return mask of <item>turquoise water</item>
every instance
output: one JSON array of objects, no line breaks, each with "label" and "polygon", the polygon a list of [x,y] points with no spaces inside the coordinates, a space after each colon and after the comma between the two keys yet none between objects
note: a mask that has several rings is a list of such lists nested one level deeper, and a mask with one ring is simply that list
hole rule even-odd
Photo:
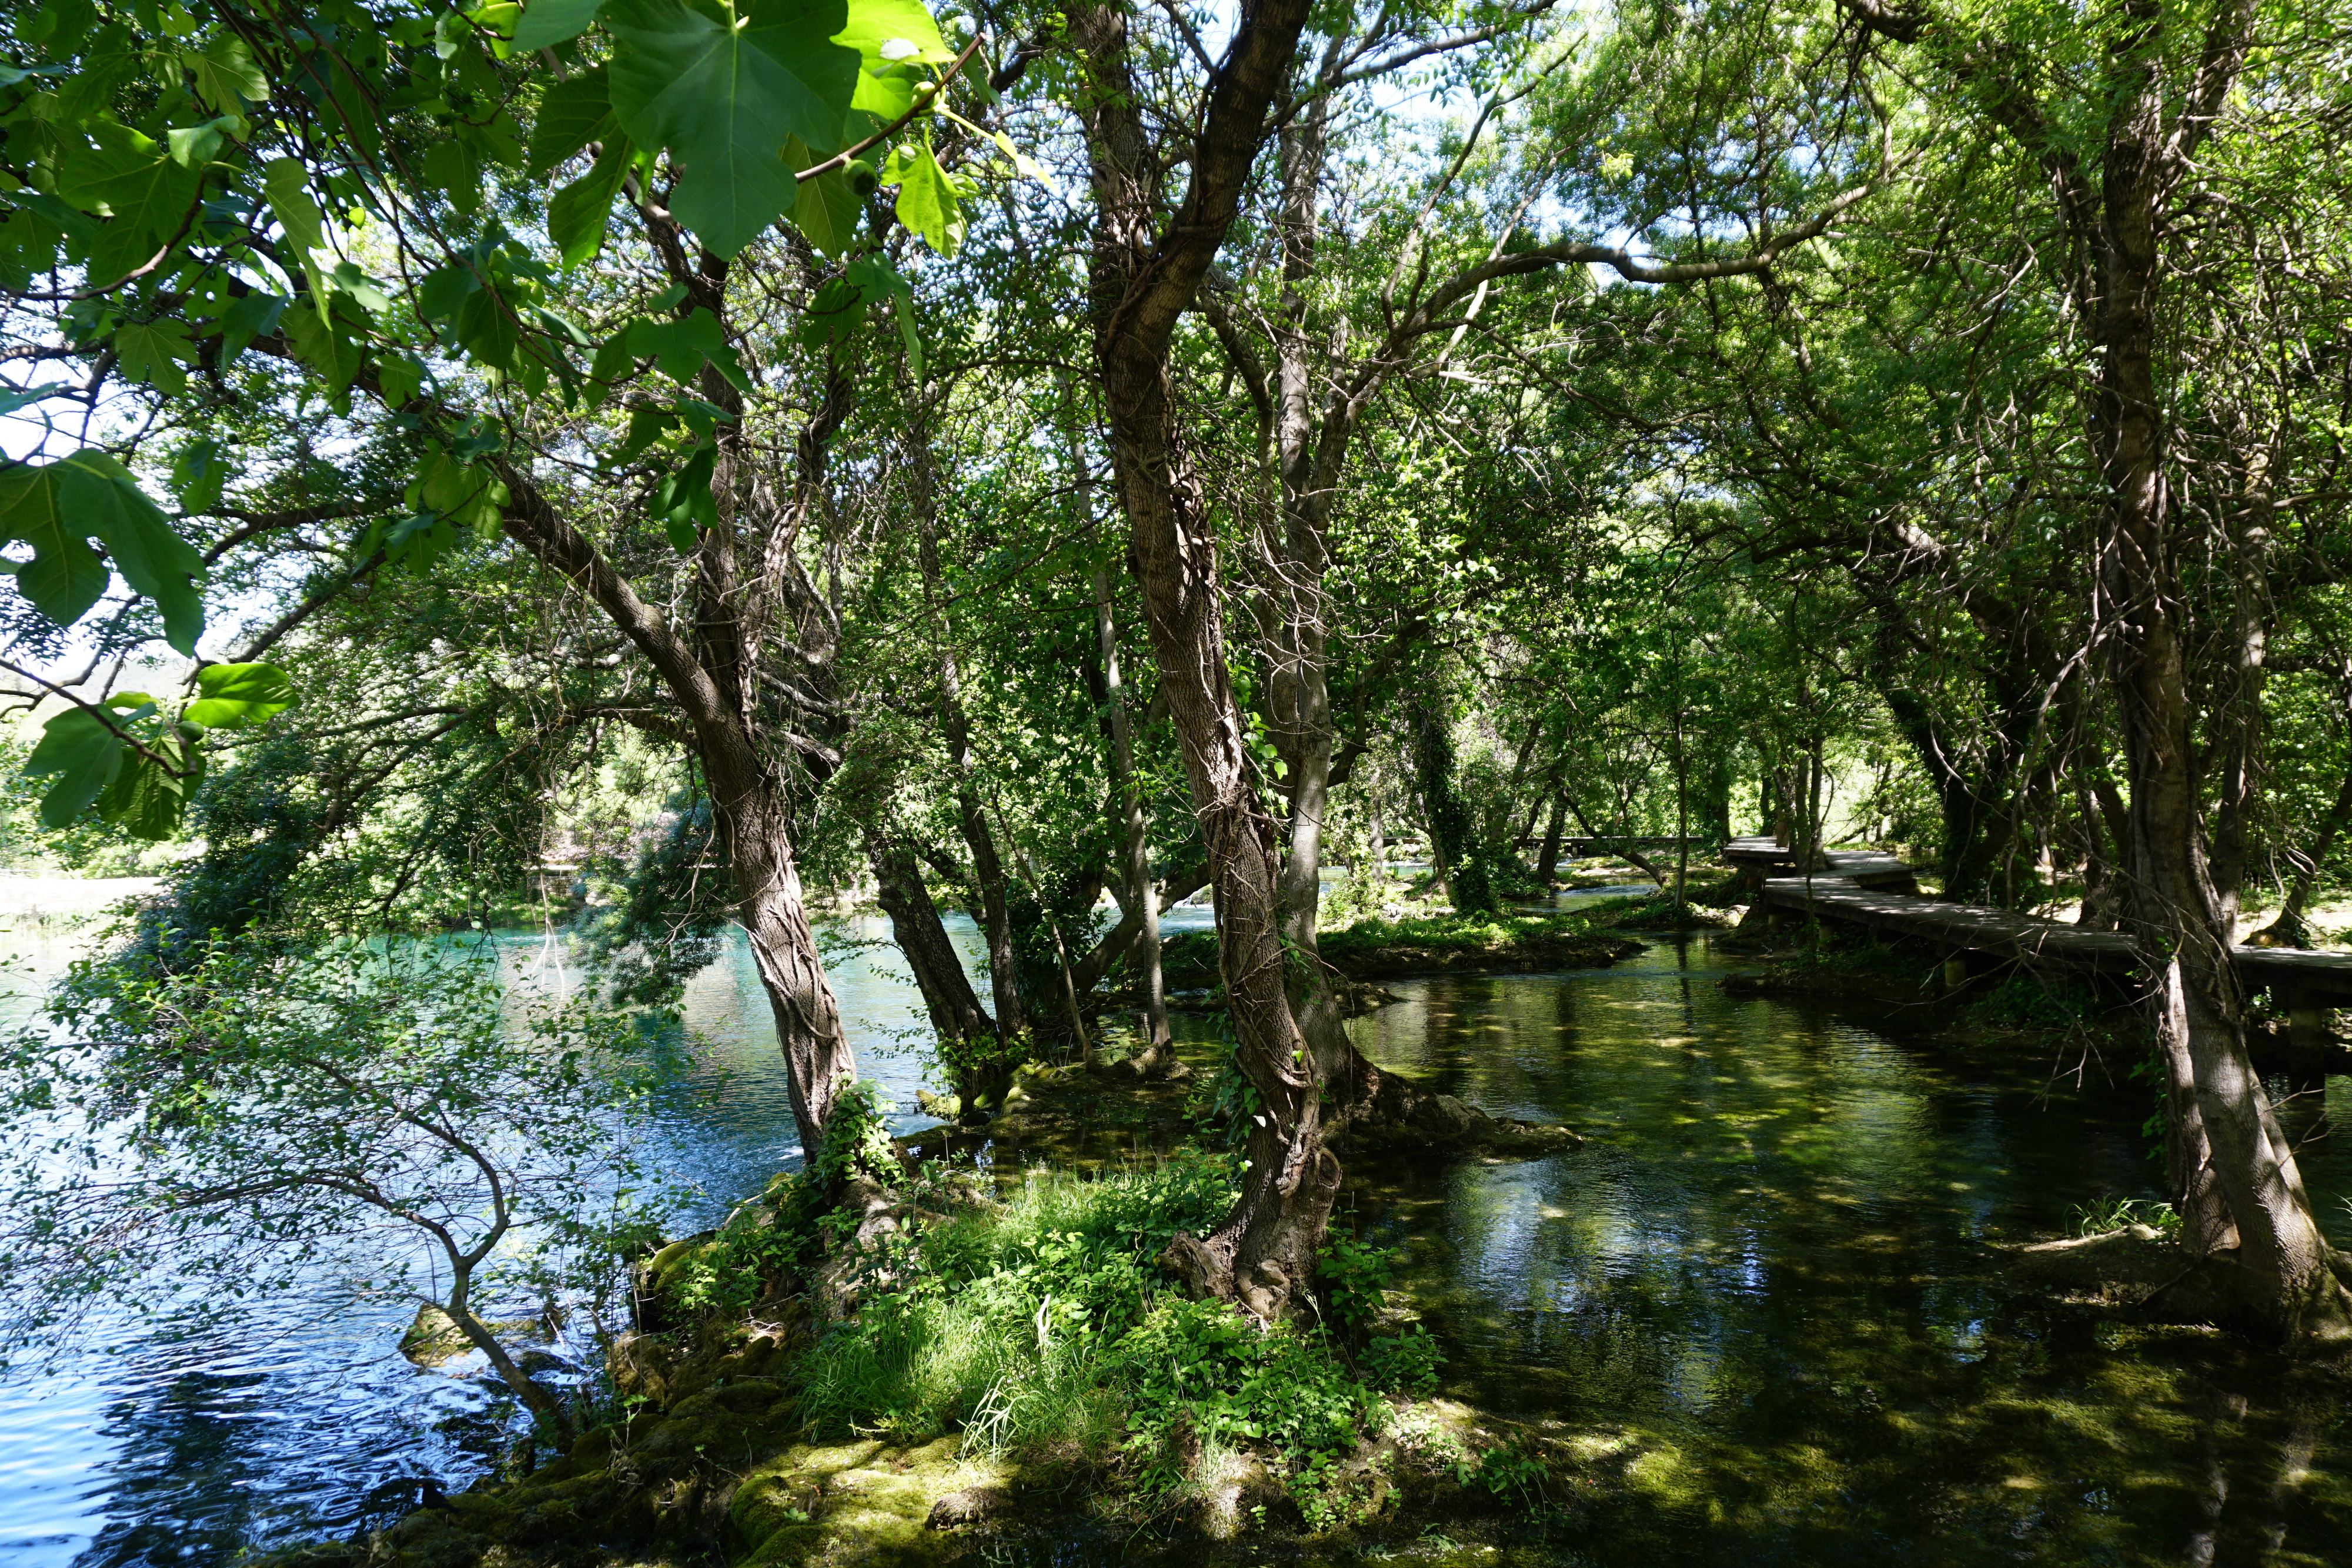
[{"label": "turquoise water", "polygon": [[[1644,1455],[1628,1488],[1517,1554],[1538,1563],[2305,1563],[2352,1562],[2343,1387],[2334,1375],[2210,1333],[2126,1329],[2011,1289],[1985,1243],[2063,1231],[2075,1204],[2156,1190],[2138,1133],[2146,1091],[2070,1077],[2071,1057],[1927,1031],[1905,1019],[1726,995],[1707,942],[1654,938],[1643,955],[1608,971],[1393,982],[1403,1001],[1351,1025],[1374,1058],[1500,1113],[1572,1122],[1587,1133],[1583,1151],[1517,1165],[1412,1159],[1352,1173],[1340,1219],[1406,1248],[1408,1278],[1448,1353],[1449,1392],[1590,1433],[1621,1433]],[[127,1333],[66,1365],[0,1386],[0,1568],[214,1567],[245,1547],[351,1527],[413,1495],[402,1479],[431,1474],[455,1489],[491,1466],[516,1427],[512,1406],[468,1361],[425,1372],[395,1354],[405,1315],[321,1292],[262,1307],[233,1343]],[[740,942],[688,988],[685,1027],[670,1043],[679,1107],[660,1129],[667,1161],[703,1184],[699,1225],[798,1156],[763,995]],[[860,947],[832,969],[862,1067],[910,1110],[919,1071],[919,1002],[887,942]],[[2352,1112],[2352,1078],[2273,1082],[2330,1226],[2343,1242],[2352,1155],[2329,1132]],[[1006,1562],[1117,1561],[1130,1548],[1070,1539],[998,1553]],[[560,980],[561,951],[526,934],[499,936],[508,963]],[[55,947],[24,952],[37,975],[64,962]]]},{"label": "turquoise water", "polygon": [[[242,1332],[228,1343],[123,1324],[88,1352],[43,1373],[19,1369],[0,1381],[0,1568],[96,1568],[223,1563],[243,1547],[376,1521],[416,1493],[403,1479],[432,1475],[456,1490],[490,1467],[519,1426],[514,1404],[471,1355],[435,1371],[414,1367],[395,1348],[414,1308],[367,1301],[323,1287],[309,1300],[257,1303]],[[664,1044],[676,1070],[672,1110],[656,1130],[662,1164],[698,1183],[703,1198],[681,1221],[688,1229],[714,1223],[739,1198],[800,1159],[784,1074],[757,973],[739,932],[719,960],[688,985],[682,1024]],[[919,1078],[919,1000],[882,920],[849,922],[861,946],[830,967],[861,1068],[903,1104],[900,1131],[932,1124],[913,1112]],[[16,991],[2,1023],[31,1017],[34,998],[76,953],[70,944],[15,939]],[[577,980],[559,945],[525,932],[494,936],[509,971],[558,989]],[[978,952],[967,923],[958,922],[968,955]],[[550,1348],[578,1357],[589,1347],[558,1343]]]}]

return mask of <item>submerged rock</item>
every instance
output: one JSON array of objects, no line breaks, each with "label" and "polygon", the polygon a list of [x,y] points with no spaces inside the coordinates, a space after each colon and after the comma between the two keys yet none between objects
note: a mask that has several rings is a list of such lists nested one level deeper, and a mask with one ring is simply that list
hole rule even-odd
[{"label": "submerged rock", "polygon": [[419,1367],[436,1368],[470,1353],[475,1347],[464,1333],[442,1309],[428,1303],[421,1306],[398,1343],[402,1355]]}]

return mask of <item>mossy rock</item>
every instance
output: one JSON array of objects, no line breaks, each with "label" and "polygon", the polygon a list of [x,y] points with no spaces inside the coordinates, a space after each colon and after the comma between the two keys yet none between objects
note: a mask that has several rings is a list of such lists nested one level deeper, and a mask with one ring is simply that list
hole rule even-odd
[{"label": "mossy rock", "polygon": [[439,1308],[427,1303],[419,1307],[409,1328],[404,1332],[397,1346],[402,1355],[419,1367],[435,1368],[469,1354],[474,1347],[461,1329]]},{"label": "mossy rock", "polygon": [[969,1515],[953,1501],[982,1492],[1011,1492],[1013,1472],[998,1461],[963,1458],[960,1437],[945,1437],[925,1445],[896,1448],[876,1440],[794,1448],[754,1468],[736,1488],[729,1516],[737,1536],[751,1546],[738,1568],[789,1568],[877,1563],[917,1565],[951,1562],[970,1549],[955,1530],[934,1525]]}]

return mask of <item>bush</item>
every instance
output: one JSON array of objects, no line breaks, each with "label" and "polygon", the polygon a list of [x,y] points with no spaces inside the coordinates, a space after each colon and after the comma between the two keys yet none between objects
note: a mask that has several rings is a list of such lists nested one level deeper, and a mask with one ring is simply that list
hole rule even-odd
[{"label": "bush", "polygon": [[[1188,1301],[1168,1288],[1155,1260],[1176,1231],[1209,1231],[1234,1202],[1235,1166],[1226,1156],[1187,1155],[1157,1170],[1118,1173],[1089,1181],[1065,1175],[1033,1176],[1001,1210],[937,1224],[878,1260],[859,1317],[833,1329],[801,1361],[802,1411],[822,1432],[870,1434],[913,1444],[961,1430],[969,1450],[1127,1466],[1139,1492],[1156,1497],[1186,1481],[1192,1460],[1248,1444],[1286,1477],[1304,1509],[1320,1508],[1330,1462],[1386,1420],[1383,1388],[1430,1386],[1438,1359],[1433,1341],[1415,1331],[1374,1341],[1354,1365],[1321,1326],[1262,1328],[1224,1303]],[[1344,1241],[1322,1270],[1346,1301],[1385,1276],[1376,1250]]]},{"label": "bush", "polygon": [[2182,1219],[2170,1203],[2159,1200],[2107,1197],[2076,1207],[2074,1212],[2074,1231],[2077,1237],[2088,1237],[2120,1230],[2136,1224],[2146,1225],[2167,1234],[2179,1231]]}]

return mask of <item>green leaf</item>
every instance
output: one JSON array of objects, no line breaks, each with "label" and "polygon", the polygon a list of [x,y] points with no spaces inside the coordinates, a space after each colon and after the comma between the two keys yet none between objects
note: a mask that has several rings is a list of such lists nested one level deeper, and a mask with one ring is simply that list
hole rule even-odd
[{"label": "green leaf", "polygon": [[604,23],[630,48],[612,64],[611,96],[614,110],[633,141],[642,148],[667,147],[683,172],[670,208],[713,252],[730,257],[793,206],[797,181],[781,154],[787,137],[796,135],[814,149],[836,145],[857,82],[858,54],[829,40],[846,19],[843,0],[747,0],[744,25],[731,29],[680,0],[609,0]]},{"label": "green leaf", "polygon": [[102,121],[91,128],[99,147],[71,150],[60,166],[58,193],[65,201],[86,211],[112,217],[124,248],[149,253],[176,233],[194,205],[201,182],[197,174],[175,162],[162,146],[126,126]]},{"label": "green leaf", "polygon": [[638,318],[626,328],[626,351],[633,357],[654,357],[660,371],[683,386],[688,386],[706,362],[715,364],[738,391],[750,391],[750,380],[717,317],[707,311],[694,310],[684,317],[662,320]]},{"label": "green leaf", "polygon": [[467,296],[457,313],[454,328],[461,346],[478,362],[505,371],[513,370],[520,336],[512,310],[498,294],[484,289]]},{"label": "green leaf", "polygon": [[577,267],[595,257],[605,237],[612,204],[621,188],[635,150],[615,131],[586,175],[559,190],[549,204],[548,232],[565,267]]},{"label": "green leaf", "polygon": [[358,372],[363,359],[362,348],[343,332],[331,311],[320,311],[315,296],[295,305],[283,318],[286,333],[298,357],[320,373],[335,394],[346,391]]},{"label": "green leaf", "polygon": [[378,391],[387,406],[397,409],[415,400],[421,392],[426,382],[425,367],[415,356],[406,354],[386,355],[380,362],[378,376]]},{"label": "green leaf", "polygon": [[718,526],[717,505],[711,488],[716,455],[716,446],[703,446],[695,451],[678,469],[663,477],[656,488],[653,509],[663,518],[670,544],[682,553],[692,551],[699,544],[699,528]]},{"label": "green leaf", "polygon": [[307,187],[307,171],[299,159],[282,157],[269,161],[263,169],[263,189],[271,210],[295,250],[298,258],[307,263],[308,253],[324,246],[324,217]]},{"label": "green leaf", "polygon": [[84,449],[59,462],[59,509],[74,529],[103,538],[115,569],[132,591],[154,601],[163,615],[167,643],[181,653],[192,656],[204,626],[203,602],[194,581],[204,569],[200,555],[173,529],[168,519],[120,463],[102,453]]},{"label": "green leaf", "polygon": [[174,489],[183,513],[206,513],[218,505],[233,468],[226,457],[226,448],[214,438],[203,436],[181,450],[172,468]]},{"label": "green leaf", "polygon": [[268,79],[252,57],[249,47],[239,36],[225,33],[207,43],[200,52],[183,51],[179,61],[193,76],[196,95],[217,111],[233,113],[267,99],[268,93]]},{"label": "green leaf", "polygon": [[933,250],[943,256],[952,256],[960,245],[963,225],[960,200],[952,184],[927,144],[904,162],[896,205],[897,216],[908,229],[921,235]]},{"label": "green leaf", "polygon": [[169,760],[171,766],[126,747],[121,748],[121,764],[114,778],[94,802],[100,816],[136,838],[153,842],[174,836],[184,820],[186,802],[202,778],[202,754],[174,739],[148,742],[149,748]]},{"label": "green leaf", "polygon": [[913,316],[909,297],[903,292],[893,295],[895,313],[908,358],[910,375],[919,385],[924,377],[924,359]]},{"label": "green leaf", "polygon": [[554,168],[593,142],[609,141],[620,129],[610,104],[607,68],[601,66],[572,77],[550,88],[543,97],[528,141],[527,170],[536,178],[543,178]]},{"label": "green leaf", "polygon": [[427,273],[420,283],[417,298],[417,314],[428,320],[444,320],[452,318],[480,286],[480,280],[474,267],[462,263],[446,265]]},{"label": "green leaf", "polygon": [[200,697],[186,707],[183,717],[209,728],[241,728],[259,724],[299,703],[299,697],[283,669],[267,663],[206,664],[197,674]]},{"label": "green leaf", "polygon": [[173,162],[184,169],[195,170],[211,162],[219,151],[227,125],[226,119],[217,119],[194,127],[170,129],[166,133],[167,152]]},{"label": "green leaf", "polygon": [[52,829],[67,827],[98,800],[121,769],[125,749],[117,735],[87,708],[75,707],[52,716],[22,770],[28,777],[58,773],[58,780],[44,796],[38,815],[42,825]]},{"label": "green leaf", "polygon": [[[811,180],[803,180],[791,217],[819,252],[830,257],[842,256],[854,246],[864,214],[864,203],[850,188],[841,171],[835,169]],[[809,155],[804,144],[794,139],[786,148],[786,158],[797,171],[817,161]]]},{"label": "green leaf", "polygon": [[181,361],[194,362],[195,354],[186,325],[176,320],[162,319],[152,322],[126,324],[117,329],[111,341],[123,373],[173,396],[185,390],[187,377]]},{"label": "green leaf", "polygon": [[511,47],[518,52],[528,52],[552,46],[576,37],[594,22],[604,0],[530,0],[515,30]]},{"label": "green leaf", "polygon": [[60,627],[74,624],[105,593],[110,579],[108,568],[88,543],[88,532],[68,525],[60,505],[61,465],[26,465],[0,469],[0,537],[31,544],[36,558],[15,570],[18,589],[41,614]]},{"label": "green leaf", "polygon": [[463,141],[452,138],[436,141],[426,150],[419,170],[425,185],[447,193],[459,213],[470,216],[479,210],[482,193],[478,162],[474,149]]},{"label": "green leaf", "polygon": [[276,330],[289,301],[280,296],[257,291],[238,297],[217,320],[223,341],[222,355],[225,361],[237,357],[258,337]]},{"label": "green leaf", "polygon": [[950,64],[955,57],[929,12],[915,0],[850,0],[846,26],[834,36],[835,41],[860,51],[861,66],[852,107],[886,124],[899,119],[912,107],[919,84],[913,73],[896,68],[906,66]]}]

